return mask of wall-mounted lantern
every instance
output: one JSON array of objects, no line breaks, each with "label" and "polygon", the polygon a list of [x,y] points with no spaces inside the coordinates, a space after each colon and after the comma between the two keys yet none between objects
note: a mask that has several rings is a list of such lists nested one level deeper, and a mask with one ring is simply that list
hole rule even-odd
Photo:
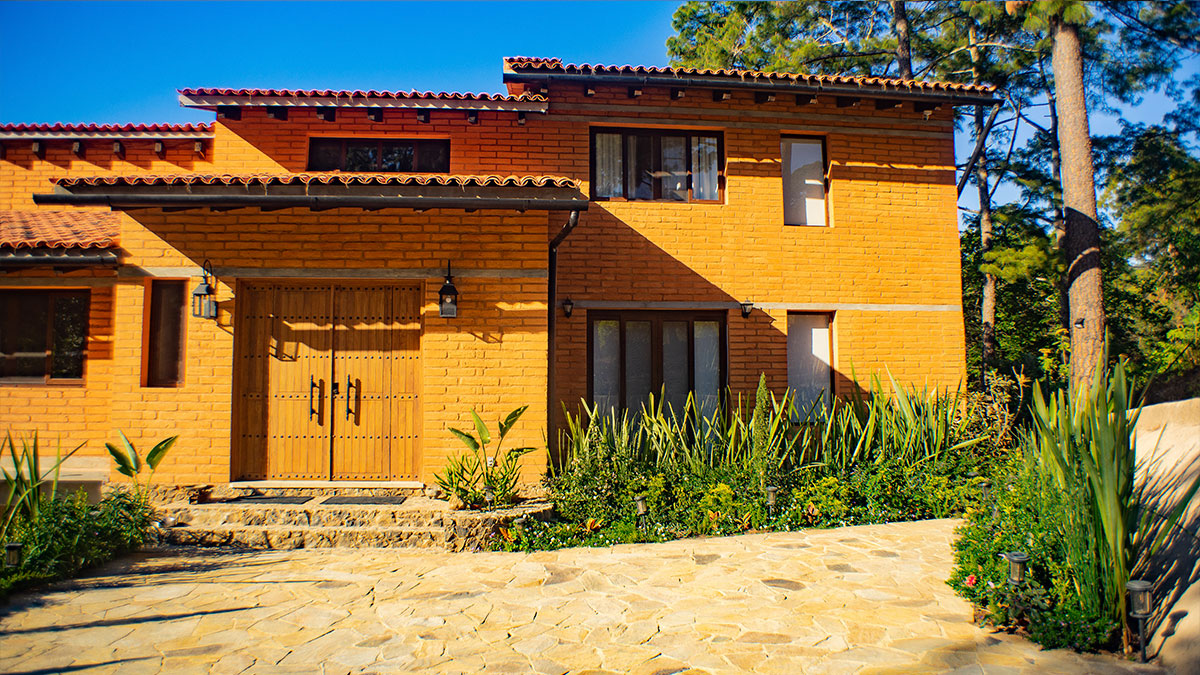
[{"label": "wall-mounted lantern", "polygon": [[442,318],[456,318],[457,312],[458,292],[452,281],[450,262],[448,260],[447,265],[447,270],[444,283],[439,292],[439,316]]},{"label": "wall-mounted lantern", "polygon": [[210,262],[206,260],[203,265],[203,280],[192,293],[192,315],[197,318],[212,319],[217,319],[217,308],[215,298],[215,289],[210,281],[214,278]]},{"label": "wall-mounted lantern", "polygon": [[569,298],[562,301],[562,307],[565,317],[570,318],[572,314],[574,306],[573,301]]},{"label": "wall-mounted lantern", "polygon": [[740,303],[741,316],[744,318],[748,318],[753,310],[755,305],[751,302],[747,301]]}]

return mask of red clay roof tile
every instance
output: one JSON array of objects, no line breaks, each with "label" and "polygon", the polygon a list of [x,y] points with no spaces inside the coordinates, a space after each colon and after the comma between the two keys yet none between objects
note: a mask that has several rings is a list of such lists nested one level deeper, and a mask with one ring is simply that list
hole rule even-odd
[{"label": "red clay roof tile", "polygon": [[5,210],[0,212],[0,247],[25,248],[47,247],[52,248],[108,248],[117,246],[119,238],[119,215],[109,212],[85,211],[33,211]]},{"label": "red clay roof tile", "polygon": [[579,182],[568,177],[539,175],[516,176],[486,175],[345,173],[330,172],[326,173],[248,174],[192,174],[71,177],[52,179],[57,185],[68,187],[78,185],[155,185],[196,184],[211,185],[215,184],[234,185],[268,184],[279,185],[303,183],[378,185],[450,185],[484,187],[551,187],[578,188]]},{"label": "red clay roof tile", "polygon": [[213,124],[66,124],[62,123],[46,124],[0,124],[0,132],[36,132],[59,133],[105,133],[136,132],[140,133],[173,132],[193,133],[198,132],[212,132]]},{"label": "red clay roof tile", "polygon": [[711,76],[747,79],[785,80],[799,84],[856,84],[861,86],[926,91],[989,93],[996,91],[994,87],[987,85],[906,79],[827,75],[731,69],[703,69],[628,65],[564,64],[559,58],[508,57],[504,58],[504,69],[515,72],[537,72],[591,75],[622,75]]},{"label": "red clay roof tile", "polygon": [[252,97],[257,96],[277,98],[295,97],[300,98],[364,98],[387,99],[430,99],[476,101],[546,101],[545,97],[534,94],[524,94],[517,96],[499,94],[481,93],[416,91],[400,92],[369,90],[301,90],[245,88],[187,88],[178,90],[179,94],[186,96],[223,96]]}]

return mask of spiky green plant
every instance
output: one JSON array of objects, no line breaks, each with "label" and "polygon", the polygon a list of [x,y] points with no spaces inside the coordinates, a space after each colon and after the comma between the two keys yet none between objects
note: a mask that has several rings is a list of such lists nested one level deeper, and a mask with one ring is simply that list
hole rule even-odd
[{"label": "spiky green plant", "polygon": [[451,458],[443,470],[435,475],[435,479],[443,490],[456,496],[466,504],[478,505],[484,501],[484,493],[488,486],[492,489],[496,503],[509,503],[515,501],[520,471],[519,458],[535,448],[526,447],[502,451],[504,440],[529,406],[522,406],[512,411],[498,423],[498,437],[494,450],[489,454],[492,437],[488,427],[473,408],[470,413],[475,427],[475,435],[456,428],[449,429],[471,452]]},{"label": "spiky green plant", "polygon": [[[22,450],[18,455],[11,431],[0,445],[0,457],[6,446],[13,470],[11,475],[5,467],[0,467],[4,477],[4,483],[7,494],[4,509],[0,514],[3,519],[0,525],[0,541],[6,541],[11,526],[18,517],[30,522],[36,521],[44,498],[53,499],[56,494],[61,465],[84,445],[80,445],[63,455],[60,446],[56,451],[56,461],[48,471],[43,472],[40,465],[38,436],[36,432],[27,438],[22,437]],[[47,494],[43,495],[43,487]]]}]

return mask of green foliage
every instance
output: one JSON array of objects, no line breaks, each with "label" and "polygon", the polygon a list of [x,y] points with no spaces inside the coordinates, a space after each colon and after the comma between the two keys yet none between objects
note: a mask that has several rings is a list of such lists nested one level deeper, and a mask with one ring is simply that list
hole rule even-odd
[{"label": "green foliage", "polygon": [[3,461],[5,446],[14,472],[9,474],[7,467],[0,468],[4,478],[4,488],[7,496],[4,508],[0,512],[0,542],[6,541],[13,522],[18,519],[37,520],[43,500],[43,490],[50,499],[55,497],[61,464],[81,448],[82,444],[63,455],[60,447],[56,450],[57,459],[48,471],[43,472],[40,465],[38,436],[35,431],[29,438],[22,438],[22,451],[17,453],[11,431],[0,444],[0,461]]},{"label": "green foliage", "polygon": [[[148,490],[152,482],[153,475],[169,450],[177,440],[179,436],[173,436],[165,439],[156,444],[146,455],[144,459],[140,456],[136,448],[123,432],[119,432],[123,447],[118,447],[111,443],[104,444],[114,461],[118,472],[130,478],[133,482],[135,491],[142,493]],[[144,470],[147,474],[144,483],[140,479]]]},{"label": "green foliage", "polygon": [[81,490],[74,496],[43,499],[36,517],[19,517],[13,522],[11,537],[24,545],[22,564],[17,569],[0,569],[0,598],[9,592],[55,579],[70,577],[82,570],[102,563],[142,545],[146,540],[149,532],[151,511],[144,495],[136,491],[112,490],[98,505],[89,504],[85,492]]},{"label": "green foliage", "polygon": [[495,504],[508,504],[516,501],[520,469],[520,457],[532,451],[530,446],[502,452],[503,441],[529,406],[523,406],[512,411],[502,420],[498,421],[498,437],[495,448],[489,455],[488,447],[492,440],[490,430],[474,409],[470,411],[475,428],[474,435],[456,428],[449,429],[469,449],[469,453],[450,458],[445,468],[435,475],[435,480],[444,491],[455,496],[465,504],[475,506],[485,503],[485,491],[490,487],[493,491]]}]

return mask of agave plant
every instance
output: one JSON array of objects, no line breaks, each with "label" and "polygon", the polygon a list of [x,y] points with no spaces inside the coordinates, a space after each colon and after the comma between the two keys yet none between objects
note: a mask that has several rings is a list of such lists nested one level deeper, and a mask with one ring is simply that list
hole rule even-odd
[{"label": "agave plant", "polygon": [[29,438],[22,438],[22,450],[18,455],[11,431],[0,445],[0,457],[6,446],[13,470],[11,475],[5,467],[0,467],[2,473],[7,494],[0,524],[0,541],[6,541],[11,524],[19,517],[27,521],[37,520],[43,498],[53,499],[56,495],[61,465],[84,445],[81,444],[64,455],[58,448],[56,462],[44,473],[40,467],[38,434],[34,432]]}]

